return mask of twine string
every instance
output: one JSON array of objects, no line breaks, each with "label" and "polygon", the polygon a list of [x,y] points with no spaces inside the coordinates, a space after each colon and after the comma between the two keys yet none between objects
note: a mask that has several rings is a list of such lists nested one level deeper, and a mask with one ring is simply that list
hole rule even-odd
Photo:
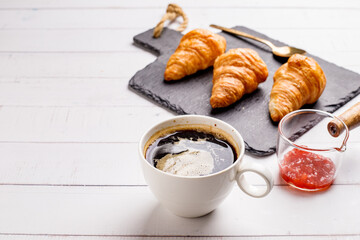
[{"label": "twine string", "polygon": [[163,30],[165,21],[170,20],[168,21],[172,21],[174,20],[178,17],[180,16],[183,18],[183,22],[176,30],[181,32],[185,30],[188,24],[188,18],[186,14],[184,12],[181,7],[176,4],[169,4],[167,8],[166,13],[162,18],[158,24],[156,26],[153,33],[153,37],[157,38],[160,37],[161,34]]}]

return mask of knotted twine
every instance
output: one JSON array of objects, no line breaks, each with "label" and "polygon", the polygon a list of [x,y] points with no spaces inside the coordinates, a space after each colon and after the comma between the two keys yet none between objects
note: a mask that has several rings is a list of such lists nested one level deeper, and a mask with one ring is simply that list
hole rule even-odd
[{"label": "knotted twine", "polygon": [[175,4],[169,4],[167,8],[166,13],[162,18],[158,24],[156,26],[153,33],[153,37],[157,38],[160,37],[161,34],[164,27],[164,22],[167,20],[172,21],[176,19],[176,18],[180,16],[183,18],[183,23],[175,30],[180,32],[186,29],[188,22],[188,18],[184,12],[183,11],[181,7]]}]

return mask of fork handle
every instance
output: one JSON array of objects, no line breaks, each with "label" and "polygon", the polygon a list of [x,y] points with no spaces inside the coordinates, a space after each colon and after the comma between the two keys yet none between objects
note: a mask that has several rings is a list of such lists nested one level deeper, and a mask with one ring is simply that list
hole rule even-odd
[{"label": "fork handle", "polygon": [[271,48],[273,49],[275,47],[270,41],[256,37],[252,35],[246,33],[233,29],[220,26],[213,24],[211,24],[210,27],[216,28],[221,30],[232,34],[237,35],[248,38],[261,42],[267,45]]}]

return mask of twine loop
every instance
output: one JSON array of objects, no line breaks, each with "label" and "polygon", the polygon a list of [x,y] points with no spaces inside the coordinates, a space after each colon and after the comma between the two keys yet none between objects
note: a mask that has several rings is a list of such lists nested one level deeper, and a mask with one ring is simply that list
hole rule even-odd
[{"label": "twine loop", "polygon": [[160,37],[161,34],[164,27],[164,24],[166,20],[172,21],[176,19],[176,18],[180,16],[183,18],[183,23],[175,30],[180,32],[184,30],[185,30],[188,24],[188,19],[187,15],[183,12],[182,8],[176,4],[169,4],[167,8],[166,13],[162,18],[158,24],[156,26],[153,33],[153,37],[157,38]]}]

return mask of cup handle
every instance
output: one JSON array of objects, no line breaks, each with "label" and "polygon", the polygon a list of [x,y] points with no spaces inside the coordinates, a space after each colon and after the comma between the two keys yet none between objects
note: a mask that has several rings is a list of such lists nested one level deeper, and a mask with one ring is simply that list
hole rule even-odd
[{"label": "cup handle", "polygon": [[[273,186],[274,182],[272,175],[268,168],[262,165],[257,163],[247,162],[243,163],[241,163],[240,168],[237,173],[236,178],[237,183],[241,190],[242,190],[247,194],[253,197],[258,198],[264,197],[268,194],[269,194]],[[244,175],[245,172],[252,172],[257,174],[264,179],[264,180],[266,184],[266,188],[265,190],[256,186],[249,184]]]}]

